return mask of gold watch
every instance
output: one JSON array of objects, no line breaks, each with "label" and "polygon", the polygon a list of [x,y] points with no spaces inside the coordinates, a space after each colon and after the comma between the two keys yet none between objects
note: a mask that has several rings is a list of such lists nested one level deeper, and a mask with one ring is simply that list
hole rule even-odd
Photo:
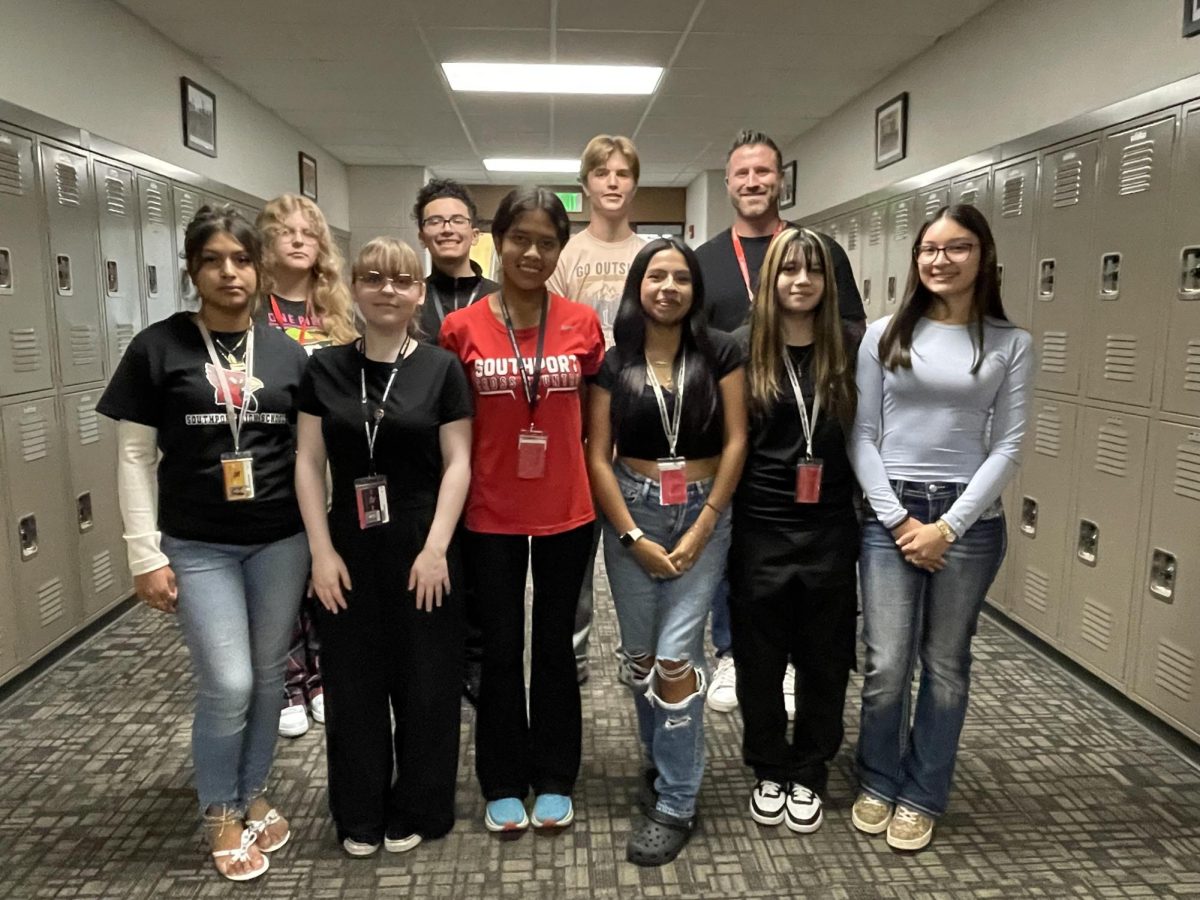
[{"label": "gold watch", "polygon": [[934,523],[944,539],[948,544],[953,544],[958,538],[958,536],[951,526],[946,522],[944,518],[940,518]]}]

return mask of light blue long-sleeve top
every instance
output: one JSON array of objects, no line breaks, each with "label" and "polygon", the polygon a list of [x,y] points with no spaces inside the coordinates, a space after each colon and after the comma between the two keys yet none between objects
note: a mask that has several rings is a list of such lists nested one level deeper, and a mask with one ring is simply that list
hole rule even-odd
[{"label": "light blue long-sleeve top", "polygon": [[970,373],[976,354],[974,327],[921,319],[914,328],[911,348],[912,368],[885,369],[880,360],[879,342],[892,316],[871,323],[861,344],[857,363],[858,409],[849,448],[852,466],[880,523],[892,529],[908,515],[890,484],[893,480],[963,483],[968,485],[943,518],[961,536],[997,499],[1018,467],[1032,385],[1034,358],[1030,333],[1002,320],[985,319],[983,363],[975,374]]}]

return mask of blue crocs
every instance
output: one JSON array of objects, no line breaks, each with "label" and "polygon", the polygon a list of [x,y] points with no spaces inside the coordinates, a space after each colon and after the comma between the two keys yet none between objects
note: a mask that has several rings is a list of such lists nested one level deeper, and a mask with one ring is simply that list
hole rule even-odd
[{"label": "blue crocs", "polygon": [[530,821],[522,801],[514,797],[509,797],[487,802],[485,817],[485,825],[488,830],[494,832],[507,832],[525,830],[529,825]]},{"label": "blue crocs", "polygon": [[547,793],[536,796],[531,819],[534,828],[562,828],[571,824],[574,816],[572,800],[569,796],[558,794]]}]

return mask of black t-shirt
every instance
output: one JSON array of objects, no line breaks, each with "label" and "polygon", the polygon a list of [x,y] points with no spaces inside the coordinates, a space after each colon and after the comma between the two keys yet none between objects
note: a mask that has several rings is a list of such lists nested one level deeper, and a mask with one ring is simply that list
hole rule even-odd
[{"label": "black t-shirt", "polygon": [[[664,432],[659,408],[652,388],[647,383],[636,401],[630,404],[615,429],[613,437],[617,455],[638,459],[653,460],[670,456],[670,449]],[[691,432],[683,425],[677,442],[676,455],[689,459],[702,459],[720,455],[724,441],[724,417],[719,385],[713,385],[716,392],[716,407],[705,428],[698,433]],[[744,355],[738,342],[727,334],[710,330],[709,335],[715,355],[715,382],[744,365]],[[595,381],[598,386],[612,392],[619,383],[621,360],[616,347],[609,348]],[[668,416],[674,415],[675,391],[663,389]]]},{"label": "black t-shirt", "polygon": [[[255,495],[251,500],[226,501],[220,455],[235,450],[218,381],[199,330],[190,313],[179,312],[139,332],[128,347],[96,409],[111,419],[131,421],[155,428],[162,457],[158,465],[159,529],[175,538],[240,545],[274,542],[300,532],[302,525],[293,487],[296,395],[307,358],[300,346],[280,331],[262,322],[254,323],[253,389],[241,431],[240,449],[252,453]],[[226,370],[236,408],[241,405],[245,373]],[[213,332],[214,339],[233,349],[243,335]]]},{"label": "black t-shirt", "polygon": [[431,274],[426,278],[426,297],[420,311],[420,322],[423,340],[436,346],[442,322],[449,313],[469,305],[498,290],[501,285],[483,276],[481,266],[471,260],[472,276],[452,277],[433,266]]},{"label": "black t-shirt", "polygon": [[[711,328],[731,333],[746,321],[750,306],[745,283],[734,250],[730,229],[726,229],[695,250],[704,280],[706,304]],[[838,295],[839,310],[843,321],[865,321],[865,311],[850,262],[843,248],[828,235],[821,234],[832,259]],[[760,271],[772,235],[758,237],[740,237],[746,259],[752,290],[757,290]]]},{"label": "black t-shirt", "polygon": [[[472,399],[464,371],[457,357],[442,348],[421,344],[399,363],[375,441],[375,472],[387,477],[387,494],[394,524],[398,518],[397,511],[407,508],[430,508],[436,505],[443,464],[438,431],[442,424],[473,416]],[[334,483],[330,519],[334,531],[358,530],[354,480],[369,475],[369,456],[361,397],[362,374],[365,370],[369,416],[377,410],[394,364],[369,360],[360,351],[357,343],[329,348],[313,356],[303,376],[298,403],[299,411],[322,418],[322,431]]]}]

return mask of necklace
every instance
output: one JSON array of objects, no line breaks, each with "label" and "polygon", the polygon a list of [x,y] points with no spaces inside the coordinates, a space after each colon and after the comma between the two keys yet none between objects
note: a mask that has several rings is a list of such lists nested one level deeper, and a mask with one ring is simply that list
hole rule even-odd
[{"label": "necklace", "polygon": [[237,358],[236,353],[245,344],[248,332],[243,333],[241,337],[238,341],[232,348],[228,347],[218,338],[214,335],[213,337],[215,344],[219,347],[231,369],[242,364],[242,361]]}]

